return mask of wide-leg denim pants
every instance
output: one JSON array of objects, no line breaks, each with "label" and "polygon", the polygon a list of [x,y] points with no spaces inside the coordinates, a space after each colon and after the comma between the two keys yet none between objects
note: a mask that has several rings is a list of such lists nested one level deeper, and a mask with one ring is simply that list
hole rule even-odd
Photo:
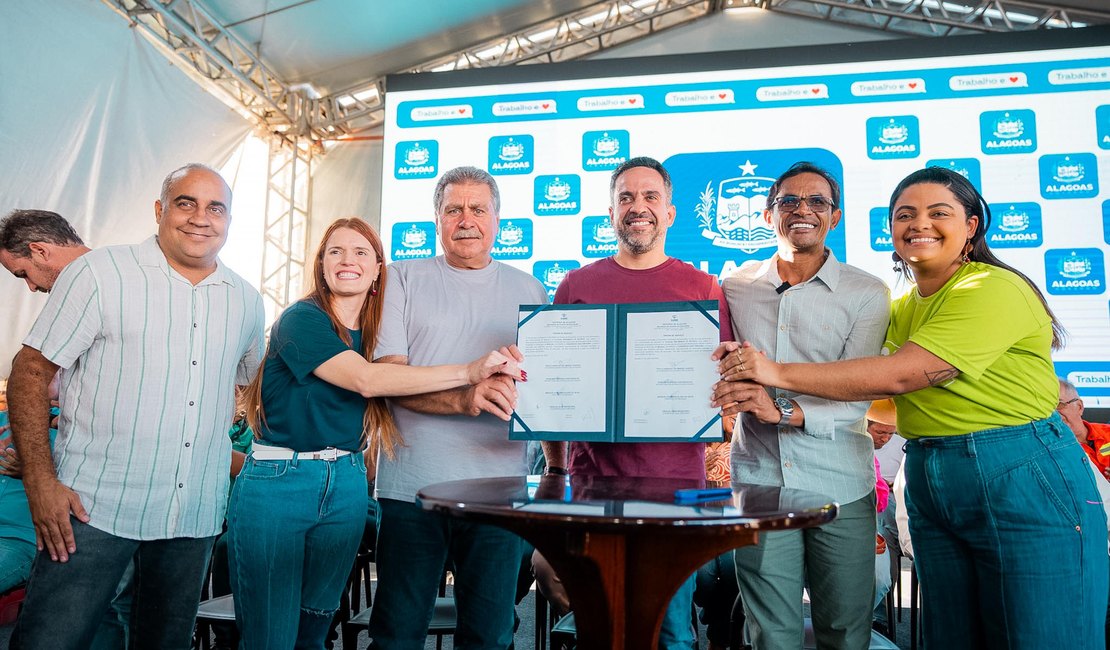
[{"label": "wide-leg denim pants", "polygon": [[982,431],[960,436],[910,439],[905,461],[909,523],[923,598],[923,621],[927,647],[948,650],[1002,648],[1066,648],[1070,650],[1103,648],[1108,592],[1107,525],[1105,513],[1083,450],[1055,412],[1051,417],[1024,425]]},{"label": "wide-leg denim pants", "polygon": [[248,458],[233,487],[228,516],[228,548],[231,582],[242,649],[322,649],[365,527],[368,500],[366,469],[362,455],[354,453],[333,460],[300,460],[262,461]]}]

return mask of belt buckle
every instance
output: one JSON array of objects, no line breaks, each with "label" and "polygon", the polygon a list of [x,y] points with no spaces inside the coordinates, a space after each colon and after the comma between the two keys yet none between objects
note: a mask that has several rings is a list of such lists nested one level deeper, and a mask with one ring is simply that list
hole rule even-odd
[{"label": "belt buckle", "polygon": [[313,459],[329,461],[335,461],[338,457],[338,448],[330,447],[313,453]]}]

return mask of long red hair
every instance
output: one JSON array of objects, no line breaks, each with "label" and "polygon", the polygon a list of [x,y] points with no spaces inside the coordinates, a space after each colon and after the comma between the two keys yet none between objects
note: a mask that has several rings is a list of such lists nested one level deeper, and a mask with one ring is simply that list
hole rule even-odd
[{"label": "long red hair", "polygon": [[[341,322],[335,309],[332,292],[325,279],[323,259],[329,238],[340,228],[348,228],[363,236],[371,245],[381,265],[379,276],[371,287],[377,289],[377,295],[367,295],[360,313],[358,326],[361,332],[361,348],[358,352],[368,361],[372,361],[382,317],[382,305],[387,274],[382,243],[374,228],[358,217],[337,219],[327,228],[316,251],[310,288],[304,299],[313,302],[326,313],[336,334],[348,345],[352,345],[352,338],[346,326]],[[384,398],[374,397],[368,400],[363,423],[363,439],[368,440],[370,449],[375,449],[380,444],[389,458],[395,458],[395,447],[403,443]],[[264,358],[257,375],[244,392],[243,399],[247,420],[258,438],[261,432],[260,424],[265,420],[262,403],[262,382],[266,359]]]}]

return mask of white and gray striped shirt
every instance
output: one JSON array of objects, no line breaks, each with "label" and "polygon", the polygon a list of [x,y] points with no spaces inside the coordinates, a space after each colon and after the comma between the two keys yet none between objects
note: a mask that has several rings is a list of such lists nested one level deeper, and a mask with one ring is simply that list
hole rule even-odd
[{"label": "white and gray striped shirt", "polygon": [[[778,362],[825,362],[879,354],[885,336],[890,314],[889,290],[881,280],[854,267],[838,262],[832,252],[813,278],[778,293],[782,281],[777,272],[777,254],[767,261],[746,263],[721,283],[729,305],[734,337],[739,343],[746,340]],[[867,495],[876,485],[872,439],[867,433],[863,418],[868,402],[836,402],[772,388],[772,397],[781,396],[794,399],[805,416],[804,428],[761,423],[746,413],[741,419],[742,435],[735,435],[731,451],[732,479],[740,482],[811,490],[846,505]]]},{"label": "white and gray striped shirt", "polygon": [[264,316],[260,294],[248,283],[221,263],[212,274],[195,286],[171,268],[153,236],[139,245],[110,247],[91,251],[68,265],[57,280],[46,305],[24,342],[62,368],[60,425],[53,455],[60,481],[78,493],[94,527],[121,537],[141,540],[213,536],[221,531],[226,509],[231,448],[228,432],[234,412],[234,385],[248,383],[257,370],[262,351]]}]

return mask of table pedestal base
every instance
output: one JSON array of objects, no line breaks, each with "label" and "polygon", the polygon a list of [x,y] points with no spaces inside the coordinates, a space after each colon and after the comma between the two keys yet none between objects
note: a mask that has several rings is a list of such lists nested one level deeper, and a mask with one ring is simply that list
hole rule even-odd
[{"label": "table pedestal base", "polygon": [[575,613],[578,649],[653,650],[657,647],[662,620],[672,596],[688,577],[711,559],[731,549],[755,543],[758,535],[754,530],[721,528],[707,535],[705,530],[693,531],[679,527],[669,528],[653,526],[619,532],[569,531],[565,525],[549,526],[535,522],[518,527],[502,523],[533,544],[551,565],[565,586]]}]

